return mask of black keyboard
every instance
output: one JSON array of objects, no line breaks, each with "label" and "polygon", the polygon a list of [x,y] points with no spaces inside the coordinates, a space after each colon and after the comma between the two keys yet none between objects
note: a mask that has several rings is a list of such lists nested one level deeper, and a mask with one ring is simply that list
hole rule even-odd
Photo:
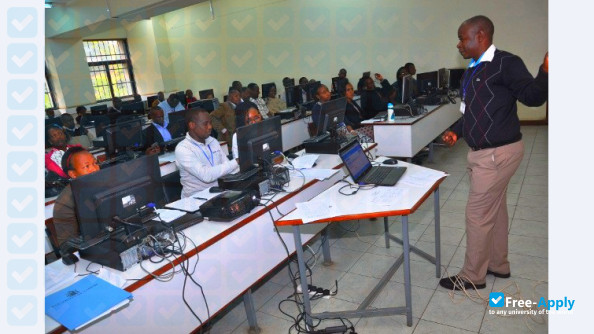
[{"label": "black keyboard", "polygon": [[247,179],[257,174],[259,170],[259,168],[254,168],[245,172],[241,172],[233,174],[229,174],[225,176],[221,177],[224,181],[242,181]]},{"label": "black keyboard", "polygon": [[330,134],[326,132],[320,135],[309,138],[303,141],[303,143],[318,143],[323,141],[330,137]]},{"label": "black keyboard", "polygon": [[379,167],[374,167],[370,174],[366,175],[364,181],[371,184],[395,184],[402,175],[407,168],[393,167],[389,167],[377,166]]},{"label": "black keyboard", "polygon": [[173,226],[175,232],[178,232],[197,224],[203,221],[203,219],[202,215],[198,212],[196,213],[188,213],[170,222],[171,226]]}]

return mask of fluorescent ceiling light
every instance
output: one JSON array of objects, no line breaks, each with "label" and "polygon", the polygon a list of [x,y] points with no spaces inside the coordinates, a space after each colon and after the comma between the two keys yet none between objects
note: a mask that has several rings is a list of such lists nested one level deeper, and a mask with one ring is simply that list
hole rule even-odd
[{"label": "fluorescent ceiling light", "polygon": [[49,3],[46,2],[45,4],[45,8],[52,8],[53,6],[53,4],[51,2]]}]

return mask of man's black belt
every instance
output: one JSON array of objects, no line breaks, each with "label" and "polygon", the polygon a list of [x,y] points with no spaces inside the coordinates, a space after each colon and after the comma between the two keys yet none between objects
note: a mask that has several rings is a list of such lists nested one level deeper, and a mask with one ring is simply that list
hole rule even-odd
[{"label": "man's black belt", "polygon": [[472,151],[477,151],[485,149],[495,148],[515,143],[521,140],[521,138],[517,139],[515,139],[508,141],[495,144],[491,145],[487,145],[478,147],[469,146]]}]

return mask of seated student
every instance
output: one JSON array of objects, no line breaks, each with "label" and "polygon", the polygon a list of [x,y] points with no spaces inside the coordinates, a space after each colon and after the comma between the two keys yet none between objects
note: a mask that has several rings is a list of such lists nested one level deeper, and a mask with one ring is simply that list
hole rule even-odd
[{"label": "seated student", "polygon": [[234,89],[230,89],[228,96],[228,100],[220,104],[218,108],[212,112],[210,114],[212,125],[218,134],[218,140],[228,142],[226,143],[231,143],[232,137],[236,129],[235,110],[237,105],[241,103],[240,92]]},{"label": "seated student", "polygon": [[276,114],[281,110],[287,109],[286,108],[286,103],[282,100],[276,97],[277,90],[275,85],[271,86],[268,92],[264,92],[266,95],[266,105],[268,108],[271,115],[272,116]]},{"label": "seated student", "polygon": [[303,103],[304,103],[308,102],[311,98],[306,89],[304,89],[305,85],[307,85],[309,81],[308,80],[306,77],[301,77],[299,80],[299,84],[301,89],[300,92],[301,101],[298,102]]},{"label": "seated student", "polygon": [[87,110],[85,106],[78,106],[76,109],[76,113],[77,115],[75,119],[78,125],[84,126],[85,124],[81,123],[84,121],[82,119],[89,114],[87,114]]},{"label": "seated student", "polygon": [[76,127],[75,121],[72,115],[68,113],[63,113],[60,117],[63,127],[64,132],[70,137],[74,137],[84,135],[88,135],[88,130],[85,128],[80,126]]},{"label": "seated student", "polygon": [[185,93],[186,99],[186,104],[189,104],[193,102],[197,101],[196,97],[193,96],[193,93],[191,89],[187,89]]},{"label": "seated student", "polygon": [[322,84],[320,84],[317,89],[316,91],[315,98],[317,101],[312,108],[312,121],[315,126],[317,126],[320,115],[321,109],[321,104],[325,102],[330,101],[331,97],[331,94],[326,85]]},{"label": "seated student", "polygon": [[397,70],[396,75],[396,80],[392,85],[395,91],[396,95],[392,98],[391,102],[394,103],[393,101],[398,101],[398,103],[401,103],[402,95],[402,85],[403,79],[408,73],[405,67],[401,67]]},{"label": "seated student", "polygon": [[[76,214],[76,210],[72,191],[69,183],[56,199],[53,210],[53,223],[55,231],[52,231],[56,238],[58,247],[63,243],[69,239],[80,235],[79,226]],[[61,160],[61,164],[62,168],[70,179],[72,179],[98,171],[100,168],[92,154],[82,147],[72,147],[65,152]]]},{"label": "seated student", "polygon": [[346,69],[343,68],[339,70],[338,75],[338,79],[336,82],[336,93],[340,96],[345,96],[346,88],[346,84],[350,83],[347,77],[347,73]]},{"label": "seated student", "polygon": [[157,95],[157,99],[153,101],[151,106],[149,106],[149,108],[154,106],[158,106],[159,104],[165,100],[164,95],[165,94],[161,91],[159,91]]},{"label": "seated student", "polygon": [[195,108],[187,111],[186,116],[186,120],[188,131],[185,139],[178,144],[175,150],[176,165],[180,171],[180,180],[183,187],[181,197],[184,198],[204,189],[217,185],[217,179],[225,175],[239,171],[239,167],[238,163],[235,159],[229,160],[222,150],[218,141],[210,136],[212,130],[212,126],[209,113],[205,109]]},{"label": "seated student", "polygon": [[260,97],[259,98],[260,90],[258,85],[254,83],[250,83],[249,85],[248,83],[248,89],[250,93],[250,96],[249,101],[257,105],[258,108],[262,116],[262,117],[267,118],[269,117],[269,110],[267,106],[265,101]]},{"label": "seated student", "polygon": [[236,90],[241,93],[242,91],[243,86],[241,82],[237,80],[236,80],[232,82],[231,87],[232,88]]},{"label": "seated student", "polygon": [[112,105],[108,110],[107,112],[108,114],[113,113],[121,113],[122,104],[122,100],[118,97],[113,97],[112,100]]},{"label": "seated student", "polygon": [[152,122],[147,128],[143,130],[143,134],[145,141],[146,154],[152,154],[160,152],[160,146],[150,147],[155,143],[161,144],[162,143],[173,139],[169,128],[169,124],[164,120],[164,112],[159,106],[155,106],[150,109],[149,113],[149,117]]},{"label": "seated student", "polygon": [[375,76],[380,82],[382,86],[382,89],[376,88],[373,80],[370,76],[365,79],[363,89],[360,93],[360,102],[364,113],[363,115],[364,119],[370,119],[377,115],[378,112],[387,110],[387,105],[386,98],[388,91],[391,87],[388,81],[384,79],[382,75],[376,72]]},{"label": "seated student", "polygon": [[[258,106],[251,102],[243,102],[238,105],[236,109],[236,121],[235,121],[237,128],[243,126],[257,123],[262,121],[262,117],[257,107]],[[239,159],[238,152],[237,133],[234,133],[232,140],[232,154],[234,159]]]},{"label": "seated student", "polygon": [[242,87],[240,90],[241,102],[249,101],[251,94],[250,90],[246,87]]},{"label": "seated student", "polygon": [[170,94],[166,101],[161,101],[158,105],[163,111],[165,116],[165,120],[168,124],[169,122],[169,113],[179,111],[185,110],[185,108],[179,100],[177,94],[173,93],[174,94]]},{"label": "seated student", "polygon": [[354,135],[358,135],[366,142],[373,142],[374,134],[372,125],[363,125],[360,123],[364,120],[363,117],[363,111],[361,107],[353,100],[354,96],[354,88],[351,83],[347,83],[345,87],[345,95],[347,102],[345,110],[345,114],[344,121],[348,131]]},{"label": "seated student", "polygon": [[64,131],[61,127],[54,125],[50,125],[46,130],[46,138],[49,145],[50,149],[45,155],[45,166],[48,172],[52,172],[56,174],[62,178],[67,178],[67,174],[62,170],[61,164],[61,160],[63,156],[67,149],[75,146],[73,145],[67,145],[68,138]]},{"label": "seated student", "polygon": [[357,84],[357,92],[359,92],[359,93],[363,90],[365,85],[365,80],[366,82],[367,78],[370,78],[370,74],[367,73],[369,72],[364,72],[362,76],[359,80]]}]

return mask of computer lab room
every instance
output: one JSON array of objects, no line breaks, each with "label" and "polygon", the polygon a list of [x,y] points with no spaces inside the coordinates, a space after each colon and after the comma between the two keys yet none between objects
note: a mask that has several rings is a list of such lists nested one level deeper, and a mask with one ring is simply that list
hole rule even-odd
[{"label": "computer lab room", "polygon": [[[448,1],[149,0],[45,0],[45,332],[119,333],[547,333],[548,308],[537,301],[548,298],[548,7],[547,1]],[[533,302],[500,306],[507,298]]]}]

